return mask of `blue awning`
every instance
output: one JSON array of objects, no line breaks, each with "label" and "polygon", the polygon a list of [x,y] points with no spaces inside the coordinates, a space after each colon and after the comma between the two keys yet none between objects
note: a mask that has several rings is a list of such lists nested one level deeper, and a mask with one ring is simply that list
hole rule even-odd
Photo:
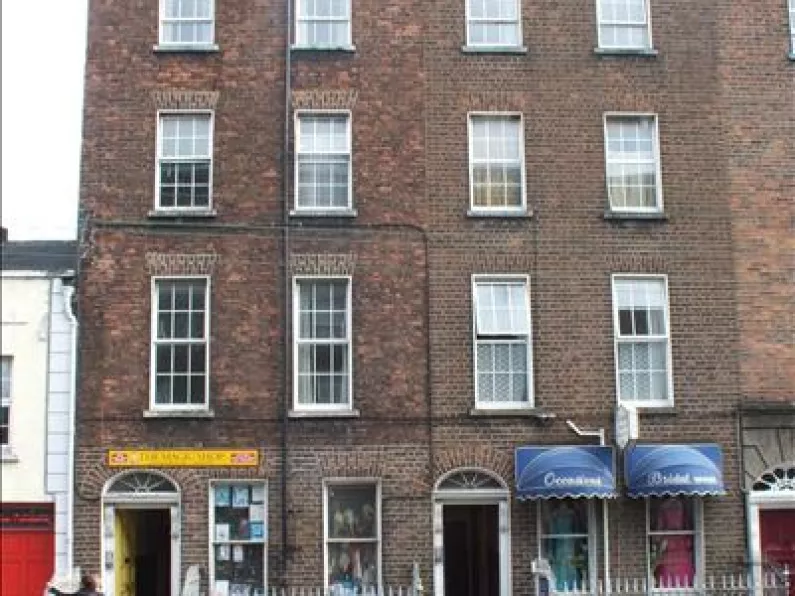
[{"label": "blue awning", "polygon": [[713,444],[669,445],[636,445],[627,448],[625,455],[625,476],[629,497],[640,497],[674,495],[720,495],[725,494],[722,470],[722,452],[720,446]]},{"label": "blue awning", "polygon": [[594,497],[607,498],[617,496],[615,484],[615,460],[613,448],[608,446],[528,446],[517,448],[515,456],[515,472],[517,495],[519,499],[582,497]]}]

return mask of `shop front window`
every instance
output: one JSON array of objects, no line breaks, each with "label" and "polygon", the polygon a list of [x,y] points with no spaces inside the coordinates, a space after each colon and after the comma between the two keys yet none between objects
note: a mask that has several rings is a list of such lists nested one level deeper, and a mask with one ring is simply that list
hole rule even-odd
[{"label": "shop front window", "polygon": [[698,503],[694,498],[682,497],[671,497],[663,499],[648,499],[648,539],[650,575],[655,585],[660,588],[685,588],[694,586],[697,567],[697,540],[699,536],[699,526]]},{"label": "shop front window", "polygon": [[586,589],[591,578],[590,567],[591,552],[590,543],[590,533],[591,505],[589,501],[583,500],[561,499],[561,500],[540,501],[541,525],[541,540],[542,556],[548,560],[554,576],[555,588],[560,591]]},{"label": "shop front window", "polygon": [[264,482],[214,482],[210,489],[211,534],[213,545],[211,556],[211,583],[213,596],[264,596],[266,588],[266,560],[267,528],[266,488]]},{"label": "shop front window", "polygon": [[350,596],[377,591],[380,580],[380,509],[379,486],[374,482],[358,484],[326,484],[326,544],[327,582],[330,595]]}]

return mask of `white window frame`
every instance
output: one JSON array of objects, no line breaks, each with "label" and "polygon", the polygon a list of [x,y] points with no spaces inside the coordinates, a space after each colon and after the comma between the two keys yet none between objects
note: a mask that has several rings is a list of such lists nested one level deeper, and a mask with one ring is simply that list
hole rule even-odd
[{"label": "white window frame", "polygon": [[[523,214],[527,212],[527,185],[526,180],[525,133],[524,113],[508,111],[470,111],[467,115],[468,147],[469,197],[470,211],[475,214],[501,214],[510,215]],[[473,160],[474,146],[473,121],[478,118],[509,119],[518,119],[520,131],[519,155],[521,164],[520,168],[521,206],[490,207],[478,206],[474,205],[474,164]]]},{"label": "white window frame", "polygon": [[[530,408],[534,408],[534,387],[532,339],[533,335],[532,326],[532,314],[530,276],[523,274],[473,274],[471,280],[472,314],[472,333],[474,386],[475,398],[475,406],[477,410],[508,410]],[[526,293],[527,317],[526,351],[527,361],[526,367],[527,381],[527,400],[523,402],[515,401],[493,402],[481,401],[479,394],[477,345],[478,347],[477,313],[477,288],[479,283],[509,283],[518,281],[524,284]]]},{"label": "white window frame", "polygon": [[[465,0],[466,26],[466,43],[467,47],[478,48],[519,48],[523,46],[522,13],[522,9],[521,0],[514,0],[516,8],[517,19],[481,18],[474,18],[471,14],[471,3],[478,0]],[[505,44],[473,43],[470,36],[471,26],[478,24],[515,24],[517,29],[517,44]]]},{"label": "white window frame", "polygon": [[[149,406],[151,411],[180,411],[184,410],[199,411],[205,411],[209,410],[210,397],[209,393],[210,385],[210,356],[211,344],[210,329],[211,307],[211,277],[207,275],[159,275],[151,277],[151,313],[150,364],[150,399]],[[158,282],[187,281],[191,280],[204,280],[206,284],[205,295],[204,325],[205,365],[205,385],[204,390],[205,400],[203,404],[176,404],[172,403],[164,404],[158,404],[156,400],[157,358],[157,343],[163,343],[167,344],[180,343],[190,344],[199,342],[189,340],[158,340],[157,336],[158,314]]]},{"label": "white window frame", "polygon": [[[214,158],[214,111],[209,109],[163,109],[157,111],[156,120],[156,135],[155,194],[155,210],[164,212],[204,213],[213,210],[213,180]],[[184,116],[188,117],[199,116],[209,116],[209,136],[208,141],[209,155],[208,200],[207,206],[190,207],[170,206],[162,207],[160,194],[161,182],[161,161],[183,161],[187,163],[199,160],[195,155],[192,159],[182,158],[166,158],[162,156],[162,132],[163,118],[169,116]]]},{"label": "white window frame", "polygon": [[331,477],[323,479],[322,489],[323,511],[322,521],[323,525],[323,563],[324,593],[328,592],[329,584],[328,546],[330,542],[358,542],[369,544],[374,540],[366,539],[330,539],[328,531],[329,525],[329,496],[328,491],[330,487],[363,487],[374,486],[376,503],[376,544],[378,572],[377,587],[380,594],[383,585],[382,556],[383,541],[382,530],[382,486],[381,479],[376,477]]},{"label": "white window frame", "polygon": [[[666,408],[674,406],[674,398],[672,348],[672,337],[670,321],[670,298],[667,274],[643,274],[621,273],[611,275],[611,285],[613,320],[614,369],[616,388],[616,400],[618,405],[628,405],[638,409],[649,408]],[[668,400],[622,400],[620,393],[619,348],[620,343],[638,343],[647,340],[660,340],[661,336],[633,336],[622,341],[620,334],[619,308],[616,289],[616,281],[630,280],[638,282],[653,281],[662,281],[665,298],[665,307],[664,320],[666,328],[666,359],[667,368],[666,375]]]},{"label": "white window frame", "polygon": [[[352,6],[352,0],[345,0],[347,4],[347,18],[339,17],[327,17],[321,18],[313,17],[303,14],[301,10],[301,0],[296,0],[295,5],[295,47],[302,48],[322,50],[349,49],[353,49],[352,34],[352,20],[353,15]],[[310,43],[308,40],[299,38],[300,24],[303,22],[311,23],[318,21],[333,21],[341,23],[343,22],[347,23],[347,40],[342,46],[332,43],[325,45]],[[323,0],[329,2],[332,0]]]},{"label": "white window frame", "polygon": [[[158,37],[159,45],[165,47],[199,47],[212,46],[215,42],[216,15],[215,4],[215,0],[209,0],[210,6],[210,18],[193,17],[185,18],[165,18],[165,9],[167,0],[159,0],[158,25]],[[176,23],[210,23],[210,39],[206,41],[197,41],[191,42],[181,41],[177,42],[165,40],[164,36],[165,32],[164,22],[169,21]]]},{"label": "white window frame", "polygon": [[13,393],[13,364],[14,358],[10,355],[4,354],[0,357],[8,373],[7,383],[8,391],[8,395],[3,397],[0,393],[0,407],[7,408],[7,443],[0,445],[0,455],[10,455],[12,452],[12,415]]},{"label": "white window frame", "polygon": [[[324,109],[318,110],[304,109],[294,111],[295,148],[293,192],[293,213],[347,213],[353,211],[353,160],[352,115],[351,109]],[[301,153],[300,136],[301,117],[314,117],[316,116],[345,116],[346,120],[347,153],[348,163],[348,183],[347,204],[343,207],[303,207],[299,206],[299,157]]]},{"label": "white window frame", "polygon": [[[293,332],[293,411],[298,412],[322,412],[326,411],[345,412],[353,412],[353,384],[354,376],[353,353],[353,313],[352,292],[353,280],[351,275],[295,275],[293,279],[293,302],[292,306]],[[348,370],[347,397],[347,403],[334,404],[300,403],[299,398],[299,343],[326,343],[326,340],[300,340],[300,282],[329,281],[346,281],[346,308],[347,314],[346,321]],[[339,340],[329,340],[328,345],[343,343]]]},{"label": "white window frame", "polygon": [[694,586],[690,588],[683,587],[663,588],[654,588],[654,593],[665,593],[669,592],[677,594],[684,592],[695,592],[698,585],[704,578],[705,561],[704,551],[703,499],[697,496],[679,497],[693,500],[694,531],[656,531],[652,534],[650,527],[650,499],[659,499],[659,497],[649,497],[645,498],[646,520],[645,528],[646,572],[648,586],[655,586],[654,578],[651,565],[650,535],[692,535],[694,539],[695,569]]},{"label": "white window frame", "polygon": [[651,4],[652,0],[642,0],[645,4],[645,27],[647,30],[648,46],[643,46],[605,45],[602,39],[602,26],[620,26],[641,28],[641,25],[619,21],[613,22],[605,22],[601,21],[602,5],[603,0],[596,0],[596,19],[598,47],[604,50],[633,51],[640,52],[652,50],[653,46],[651,15]]},{"label": "white window frame", "polygon": [[[605,166],[605,190],[607,198],[607,206],[610,212],[617,213],[631,213],[652,214],[663,213],[664,209],[659,125],[659,119],[657,113],[641,112],[618,112],[613,111],[603,113],[603,127]],[[654,154],[656,183],[655,193],[656,199],[656,207],[614,207],[610,196],[609,173],[609,167],[611,163],[609,147],[608,122],[621,119],[630,120],[652,119],[652,142]]]},{"label": "white window frame", "polygon": [[795,58],[795,0],[788,0],[788,15],[790,38],[790,57]]},{"label": "white window frame", "polygon": [[[597,520],[594,499],[586,499],[587,504],[588,526],[587,538],[588,548],[588,584],[571,588],[573,592],[595,590],[599,573],[598,557]],[[580,537],[580,535],[545,534],[543,530],[542,507],[543,502],[552,500],[537,500],[536,505],[536,529],[539,558],[545,558],[544,546],[543,542],[545,538],[556,537],[566,537],[573,536]],[[558,593],[556,585],[550,581],[549,593]],[[606,503],[602,503],[603,508]]]},{"label": "white window frame", "polygon": [[[252,478],[225,478],[223,479],[211,479],[209,483],[208,506],[209,510],[208,519],[208,531],[209,585],[210,592],[214,594],[216,560],[215,547],[220,544],[230,545],[230,549],[237,544],[263,544],[263,578],[265,594],[269,593],[268,569],[269,529],[268,525],[269,519],[268,483],[266,479]],[[219,486],[231,487],[236,485],[243,485],[248,486],[259,485],[263,487],[264,493],[264,534],[262,539],[252,539],[244,540],[240,539],[220,541],[215,538],[215,488]]]}]

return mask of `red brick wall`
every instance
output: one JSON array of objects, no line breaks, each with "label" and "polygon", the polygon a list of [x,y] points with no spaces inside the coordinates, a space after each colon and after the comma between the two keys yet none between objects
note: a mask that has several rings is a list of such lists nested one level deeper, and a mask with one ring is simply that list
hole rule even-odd
[{"label": "red brick wall", "polygon": [[[286,317],[282,220],[285,7],[283,2],[231,0],[217,3],[217,55],[156,54],[157,5],[92,1],[89,19],[81,203],[90,212],[92,231],[81,277],[81,371],[78,449],[77,562],[89,570],[99,567],[99,493],[110,473],[101,462],[110,447],[257,447],[267,462],[255,473],[269,480],[269,575],[272,583],[322,581],[321,479],[331,476],[377,476],[383,480],[384,580],[406,583],[417,560],[429,585],[431,565],[431,486],[441,475],[459,466],[485,467],[513,485],[513,450],[520,445],[577,443],[564,421],[612,432],[615,392],[610,275],[614,273],[667,273],[670,299],[675,409],[641,416],[642,441],[715,441],[723,445],[729,496],[705,503],[707,569],[738,570],[744,555],[735,408],[742,396],[786,397],[793,387],[792,319],[791,220],[777,216],[792,208],[792,118],[779,127],[793,79],[782,49],[750,40],[785,34],[772,1],[763,19],[747,19],[758,4],[652,0],[652,28],[657,57],[596,56],[595,7],[575,2],[523,2],[524,56],[464,55],[464,0],[354,1],[353,53],[294,52],[294,108],[350,108],[352,116],[355,219],[340,221],[334,230],[312,228],[315,220],[294,220],[288,253],[294,255],[351,255],[354,310],[354,403],[361,417],[351,420],[291,420],[287,425],[287,545],[281,543],[282,406],[291,393],[284,383]],[[209,420],[144,420],[148,400],[151,252],[162,255],[212,255],[211,399],[215,417]],[[471,275],[478,273],[522,273],[530,276],[535,403],[558,417],[546,426],[531,417],[473,417]],[[157,107],[198,102],[215,107],[213,220],[186,223],[147,219],[153,204]],[[527,191],[532,217],[504,220],[468,218],[467,112],[475,110],[516,111],[524,115]],[[666,220],[638,222],[605,221],[603,115],[608,110],[658,113]],[[621,498],[611,506],[612,574],[640,576],[645,568],[644,504]],[[185,486],[184,563],[206,565],[206,470],[173,471]],[[531,594],[530,562],[537,554],[535,504],[511,503],[514,593]],[[737,299],[743,351],[737,352]],[[282,574],[282,546],[290,557]]]},{"label": "red brick wall", "polygon": [[747,2],[731,3],[721,12],[720,45],[721,99],[725,130],[727,198],[732,211],[735,268],[738,303],[738,323],[741,335],[740,358],[742,394],[749,400],[792,401],[795,391],[795,120],[792,113],[795,102],[795,62],[787,57],[790,51],[787,3],[772,0],[761,4]]}]

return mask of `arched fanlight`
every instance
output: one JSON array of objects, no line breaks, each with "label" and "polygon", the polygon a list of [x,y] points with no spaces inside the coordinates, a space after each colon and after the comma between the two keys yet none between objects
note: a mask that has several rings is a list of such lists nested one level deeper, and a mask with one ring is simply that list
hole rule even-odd
[{"label": "arched fanlight", "polygon": [[759,476],[753,485],[753,490],[761,492],[772,491],[795,491],[795,463],[789,463],[772,467]]},{"label": "arched fanlight", "polygon": [[177,493],[179,488],[168,478],[158,473],[145,471],[137,471],[121,475],[112,482],[107,490],[107,494],[132,493],[139,494],[162,493]]},{"label": "arched fanlight", "polygon": [[460,490],[464,489],[468,490],[487,489],[506,489],[504,483],[496,477],[484,471],[475,469],[466,469],[452,472],[438,483],[437,490]]}]

